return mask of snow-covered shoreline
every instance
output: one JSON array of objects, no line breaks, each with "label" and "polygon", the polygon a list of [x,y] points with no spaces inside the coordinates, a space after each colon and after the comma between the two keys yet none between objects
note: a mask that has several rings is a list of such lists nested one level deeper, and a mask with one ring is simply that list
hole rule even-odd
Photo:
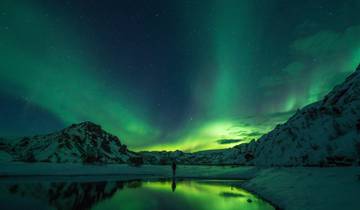
[{"label": "snow-covered shoreline", "polygon": [[295,167],[293,168],[270,168],[261,170],[251,179],[245,182],[242,187],[261,196],[265,199],[270,201],[283,209],[290,210],[311,209],[311,210],[334,209],[360,209],[359,197],[360,193],[360,167],[340,167],[328,168],[306,167]]},{"label": "snow-covered shoreline", "polygon": [[[0,177],[29,176],[83,176],[126,175],[130,176],[134,175],[146,177],[160,177],[164,178],[172,176],[171,166],[162,165],[144,165],[140,167],[133,167],[126,164],[114,164],[94,165],[90,165],[78,163],[32,163],[10,162],[8,163],[0,163]],[[179,165],[177,171],[177,177],[182,178],[207,178],[238,179],[248,179],[253,177],[255,173],[259,171],[259,169],[254,167],[243,167],[221,166],[193,166]]]},{"label": "snow-covered shoreline", "polygon": [[[217,166],[178,166],[177,178],[208,179],[247,179],[240,185],[245,189],[256,194],[283,209],[289,210],[312,209],[316,210],[327,209],[360,209],[360,204],[358,200],[360,193],[360,167],[344,167],[322,168],[313,167],[269,168]],[[38,179],[38,176],[47,177],[48,180],[93,180],[103,179],[124,180],[136,179],[167,178],[171,177],[171,171],[169,166],[160,166],[146,165],[139,167],[133,167],[126,165],[94,165],[72,164],[34,163],[30,164],[26,163],[0,163],[0,181],[7,181],[17,179],[34,178]]]}]

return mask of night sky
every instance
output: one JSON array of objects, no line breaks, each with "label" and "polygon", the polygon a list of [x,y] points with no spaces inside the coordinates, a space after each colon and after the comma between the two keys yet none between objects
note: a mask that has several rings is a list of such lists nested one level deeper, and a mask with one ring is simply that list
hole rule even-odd
[{"label": "night sky", "polygon": [[257,138],[284,121],[299,108],[320,99],[354,70],[360,61],[360,0],[354,0],[195,0],[172,0],[68,1],[26,1],[0,0],[0,136],[10,137],[48,133],[82,121],[91,121],[101,125],[106,130],[116,135],[133,150],[169,150],[180,149],[188,151],[229,147]]}]

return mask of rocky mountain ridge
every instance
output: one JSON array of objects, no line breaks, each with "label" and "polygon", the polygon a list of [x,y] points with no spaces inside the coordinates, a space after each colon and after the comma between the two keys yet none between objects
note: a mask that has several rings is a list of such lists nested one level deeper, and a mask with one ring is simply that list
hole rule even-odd
[{"label": "rocky mountain ridge", "polygon": [[121,143],[118,137],[108,133],[99,126],[91,122],[83,122],[78,124],[74,124],[60,131],[46,135],[39,135],[31,137],[26,137],[0,144],[0,149],[11,155],[14,161],[37,162],[56,162],[60,163],[67,162],[74,163],[78,162],[89,163],[126,163],[130,161],[130,159],[138,157],[137,154],[128,150],[126,145],[122,144]]},{"label": "rocky mountain ridge", "polygon": [[35,162],[68,162],[101,163],[168,164],[175,161],[181,164],[232,165],[279,166],[337,166],[360,165],[360,64],[356,71],[349,76],[343,83],[337,86],[321,100],[298,110],[287,122],[276,126],[273,130],[256,140],[227,149],[204,151],[192,153],[186,153],[181,151],[169,152],[164,151],[150,152],[146,151],[137,153],[128,150],[126,145],[122,144],[117,137],[106,132],[100,126],[90,122],[85,122],[73,125],[58,132],[46,135],[23,138],[9,142],[0,139],[0,160]]}]

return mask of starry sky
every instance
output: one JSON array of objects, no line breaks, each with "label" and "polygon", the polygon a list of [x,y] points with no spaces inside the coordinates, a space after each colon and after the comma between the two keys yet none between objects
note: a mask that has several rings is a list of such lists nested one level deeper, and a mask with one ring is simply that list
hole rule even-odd
[{"label": "starry sky", "polygon": [[360,61],[360,0],[354,0],[240,0],[173,0],[69,1],[1,0],[0,5],[0,136],[10,137],[48,133],[81,121],[91,121],[100,125],[106,130],[116,135],[133,150],[181,150],[192,151],[230,147],[259,137],[284,121],[299,108],[320,99],[354,70]]}]

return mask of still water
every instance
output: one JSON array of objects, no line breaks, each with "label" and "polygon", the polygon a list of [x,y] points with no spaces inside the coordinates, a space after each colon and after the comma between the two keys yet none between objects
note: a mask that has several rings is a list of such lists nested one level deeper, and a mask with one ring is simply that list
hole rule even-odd
[{"label": "still water", "polygon": [[0,209],[34,209],[38,210],[45,209],[86,209],[103,210],[107,209],[128,210],[147,210],[164,209],[175,210],[179,209],[192,210],[231,210],[235,209],[240,210],[266,210],[275,209],[271,205],[252,194],[244,190],[237,186],[239,181],[199,180],[160,180],[144,181],[137,180],[133,181],[114,181],[106,182],[102,181],[88,182],[90,181],[72,182],[32,181],[0,182]]}]

